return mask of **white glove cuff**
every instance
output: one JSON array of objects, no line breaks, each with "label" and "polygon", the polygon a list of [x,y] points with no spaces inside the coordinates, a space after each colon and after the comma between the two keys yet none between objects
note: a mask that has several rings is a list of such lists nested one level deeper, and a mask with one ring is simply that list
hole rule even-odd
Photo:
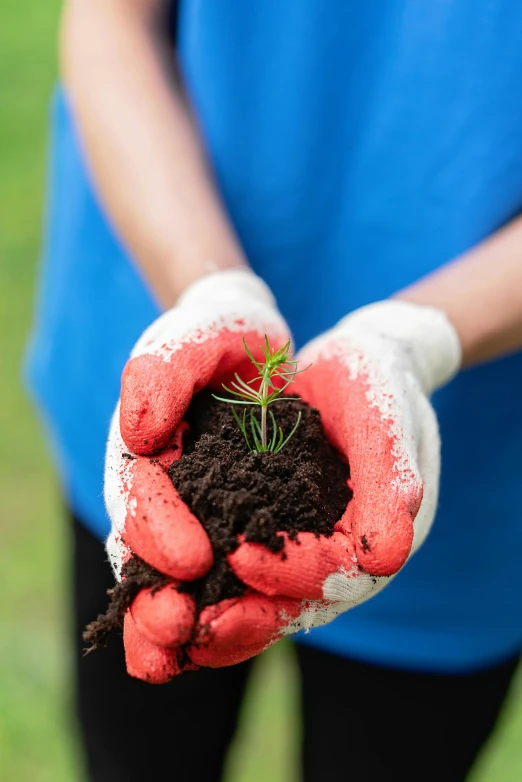
[{"label": "white glove cuff", "polygon": [[256,300],[258,303],[275,309],[277,305],[272,293],[265,283],[249,269],[237,269],[224,270],[207,275],[194,282],[179,298],[176,306],[186,307],[199,306],[207,301],[211,303],[233,303],[239,300],[243,302],[247,299]]},{"label": "white glove cuff", "polygon": [[359,331],[363,334],[372,333],[397,340],[403,344],[414,365],[417,376],[426,394],[430,394],[450,380],[459,370],[462,358],[462,350],[459,338],[455,329],[442,310],[405,301],[389,300],[365,306],[345,317],[339,323],[336,330],[354,335]]}]

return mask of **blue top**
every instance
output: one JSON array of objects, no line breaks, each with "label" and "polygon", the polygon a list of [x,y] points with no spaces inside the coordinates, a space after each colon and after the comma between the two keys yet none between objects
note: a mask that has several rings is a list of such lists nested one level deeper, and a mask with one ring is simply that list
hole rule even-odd
[{"label": "blue top", "polygon": [[[340,0],[265,0],[261,3],[185,1],[178,28],[180,60],[223,198],[255,271],[270,284],[300,346],[354,308],[386,297],[474,245],[519,212],[522,206],[522,2],[498,0],[477,10],[475,0],[418,3],[414,0],[388,0],[379,4]],[[522,511],[522,354],[462,373],[434,398],[443,438],[443,465],[439,513],[428,541],[389,588],[373,600],[306,636],[305,642],[380,663],[438,670],[465,670],[497,661],[522,647]],[[120,373],[133,343],[158,312],[142,279],[109,226],[91,189],[64,96],[59,91],[54,102],[48,227],[39,303],[28,360],[28,381],[48,423],[66,490],[75,509],[98,536],[104,537],[109,526],[101,495],[104,447],[110,416],[118,396]]]}]

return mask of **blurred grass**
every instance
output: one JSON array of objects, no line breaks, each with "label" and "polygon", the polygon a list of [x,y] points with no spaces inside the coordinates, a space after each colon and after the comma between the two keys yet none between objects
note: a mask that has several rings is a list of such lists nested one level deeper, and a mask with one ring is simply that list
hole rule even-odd
[{"label": "blurred grass", "polygon": [[9,0],[3,3],[0,30],[0,357],[0,495],[2,499],[0,563],[1,582],[0,607],[0,777],[5,780],[47,782],[75,779],[73,742],[66,729],[67,716],[62,706],[68,694],[64,671],[67,666],[62,592],[63,560],[58,509],[51,472],[34,418],[18,385],[19,363],[30,315],[34,273],[40,232],[43,183],[46,107],[55,69],[54,46],[58,0],[35,3],[28,0]]},{"label": "blurred grass", "polygon": [[[2,498],[0,564],[0,779],[12,782],[72,782],[82,778],[77,759],[74,731],[68,707],[70,701],[69,664],[66,625],[66,534],[52,472],[35,418],[18,384],[19,365],[29,325],[40,235],[44,184],[47,104],[56,72],[55,45],[59,0],[3,0],[0,30],[0,439],[0,494]],[[297,683],[289,647],[272,649],[260,662],[244,708],[240,731],[227,763],[226,782],[292,782],[297,778],[296,759],[298,732],[296,715]],[[522,777],[522,682],[515,687],[496,736],[485,753],[472,782],[519,782]]]}]

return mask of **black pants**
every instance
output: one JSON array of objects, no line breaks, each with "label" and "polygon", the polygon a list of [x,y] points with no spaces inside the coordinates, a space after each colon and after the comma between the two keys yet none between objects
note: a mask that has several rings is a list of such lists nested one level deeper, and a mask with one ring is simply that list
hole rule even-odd
[{"label": "black pants", "polygon": [[[432,675],[384,669],[299,646],[296,653],[301,675],[304,732],[302,751],[303,778],[307,782],[400,780],[404,782],[458,782],[464,780],[475,758],[492,731],[519,659],[471,675]],[[128,782],[167,779],[176,782],[219,782],[225,754],[234,734],[251,662],[231,667],[185,674],[166,686],[152,686],[129,677],[125,671],[121,638],[113,638],[105,649],[82,656],[81,630],[107,606],[106,591],[114,581],[102,545],[75,519],[75,633],[78,711],[91,782]]]}]

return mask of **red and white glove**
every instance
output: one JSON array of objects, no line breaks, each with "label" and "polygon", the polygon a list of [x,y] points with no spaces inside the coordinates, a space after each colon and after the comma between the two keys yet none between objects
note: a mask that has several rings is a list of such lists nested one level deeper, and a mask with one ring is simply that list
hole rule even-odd
[{"label": "red and white glove", "polygon": [[216,606],[203,619],[205,626],[200,645],[191,651],[193,661],[212,666],[218,649],[234,663],[245,658],[237,642],[256,637],[257,650],[290,633],[325,623],[380,591],[419,547],[428,533],[436,511],[440,466],[440,446],[437,421],[428,396],[449,380],[460,367],[461,345],[453,327],[440,310],[398,301],[390,301],[364,307],[343,319],[335,328],[308,344],[299,354],[302,366],[313,365],[295,379],[294,391],[320,412],[328,437],[349,460],[353,498],[330,538],[317,538],[311,533],[301,532],[295,541],[286,539],[284,558],[259,544],[244,542],[227,558],[237,576],[257,593]]},{"label": "red and white glove", "polygon": [[172,588],[177,582],[192,580],[205,575],[213,564],[213,551],[206,532],[178,495],[165,470],[181,452],[182,420],[194,393],[209,385],[217,388],[235,372],[245,378],[252,377],[253,367],[244,350],[243,335],[256,356],[266,334],[273,345],[283,345],[288,339],[288,329],[277,309],[271,293],[261,280],[248,271],[232,270],[208,276],[197,282],[181,297],[177,305],[159,318],[146,330],[136,345],[123,373],[121,398],[112,420],[107,448],[105,474],[105,501],[112,525],[106,547],[116,576],[120,580],[122,563],[134,552],[149,564],[173,579],[174,583],[153,594],[146,588],[137,596],[125,618],[124,639],[128,672],[147,681],[164,682],[179,672],[176,647],[189,641],[194,626],[195,606],[191,597]]},{"label": "red and white glove", "polygon": [[[296,379],[296,392],[320,411],[328,435],[350,462],[354,497],[331,537],[318,539],[311,533],[300,533],[296,541],[286,540],[285,559],[256,543],[243,543],[228,559],[238,577],[253,589],[242,598],[227,600],[203,610],[195,629],[192,599],[168,587],[153,595],[144,589],[126,616],[124,635],[129,673],[150,681],[163,682],[179,672],[176,647],[192,638],[187,654],[194,664],[214,667],[232,664],[251,657],[289,633],[326,622],[381,590],[426,537],[435,512],[439,471],[439,444],[437,423],[427,396],[456,372],[460,362],[460,345],[455,331],[440,311],[401,302],[386,302],[361,309],[344,319],[337,327],[308,345],[300,355],[303,365],[314,365]],[[109,441],[106,477],[106,502],[114,526],[107,546],[117,574],[130,549],[175,580],[190,580],[207,572],[213,555],[206,534],[177,494],[163,469],[180,453],[181,430],[177,429],[194,391],[210,383],[217,385],[233,370],[244,376],[250,372],[237,332],[245,334],[251,346],[260,344],[265,332],[274,345],[286,341],[287,331],[265,286],[247,272],[229,272],[198,282],[182,299],[179,306],[158,320],[139,342],[123,376],[121,407],[122,441],[116,412]],[[166,448],[152,463],[145,456],[131,461],[121,455],[127,450],[141,455]]]}]

